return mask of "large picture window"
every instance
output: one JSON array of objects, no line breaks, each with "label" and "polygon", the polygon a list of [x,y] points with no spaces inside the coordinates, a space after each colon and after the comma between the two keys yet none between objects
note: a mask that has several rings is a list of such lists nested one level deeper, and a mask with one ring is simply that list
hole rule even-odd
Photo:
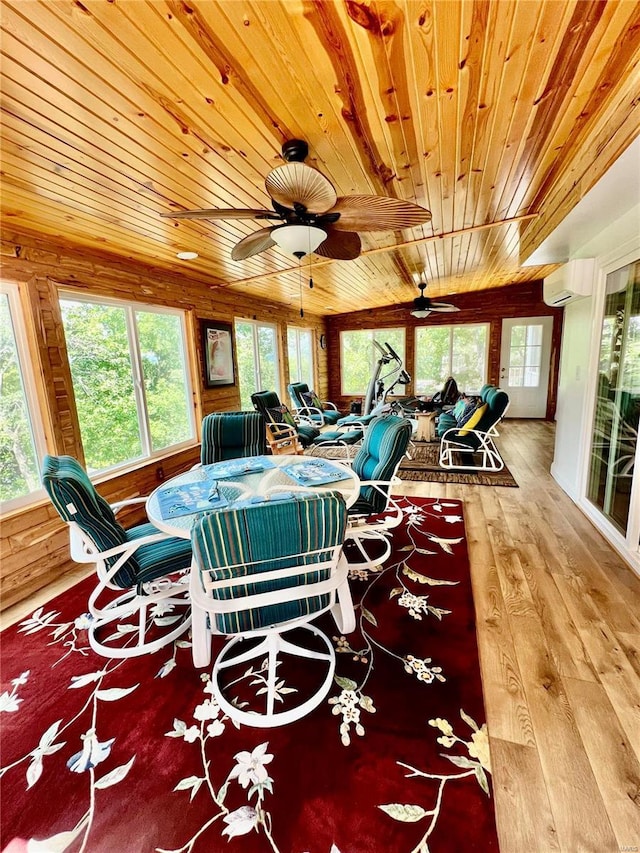
[{"label": "large picture window", "polygon": [[183,312],[115,301],[80,299],[63,294],[60,302],[86,466],[89,471],[110,469],[160,452],[195,439],[191,399],[192,391],[187,369],[184,320]]},{"label": "large picture window", "polygon": [[461,391],[470,392],[477,392],[486,381],[487,371],[488,324],[465,324],[450,326],[426,326],[416,328],[415,349],[415,393],[421,395],[429,395],[441,390],[447,378],[453,375]]},{"label": "large picture window", "polygon": [[275,325],[261,323],[254,321],[237,319],[235,323],[236,349],[241,406],[246,410],[254,409],[250,395],[261,390],[275,390],[281,398],[277,329]]},{"label": "large picture window", "polygon": [[289,370],[289,382],[305,382],[310,389],[314,388],[313,339],[313,330],[290,326],[287,330]]},{"label": "large picture window", "polygon": [[0,285],[0,499],[4,510],[19,506],[41,489],[39,473],[41,457],[45,452],[29,358],[25,348],[26,335],[23,327],[17,286],[3,281]]},{"label": "large picture window", "polygon": [[341,332],[341,377],[342,395],[349,396],[355,396],[364,395],[376,367],[377,362],[380,357],[380,352],[374,345],[374,341],[383,346],[387,342],[404,362],[405,356],[405,328],[386,328],[348,331]]}]

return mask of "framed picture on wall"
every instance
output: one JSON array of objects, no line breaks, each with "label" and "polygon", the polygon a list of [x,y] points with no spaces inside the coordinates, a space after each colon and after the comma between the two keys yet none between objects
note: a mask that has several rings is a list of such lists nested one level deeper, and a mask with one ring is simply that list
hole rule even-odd
[{"label": "framed picture on wall", "polygon": [[233,348],[233,334],[231,324],[209,320],[200,320],[201,329],[204,369],[204,385],[208,388],[235,384]]}]

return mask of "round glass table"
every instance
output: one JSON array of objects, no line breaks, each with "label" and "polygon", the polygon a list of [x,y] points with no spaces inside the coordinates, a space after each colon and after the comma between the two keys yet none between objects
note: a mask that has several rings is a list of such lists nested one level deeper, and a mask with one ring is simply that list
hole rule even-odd
[{"label": "round glass table", "polygon": [[276,455],[236,459],[193,468],[161,484],[148,497],[146,507],[148,519],[160,530],[174,536],[190,538],[193,523],[201,513],[252,503],[282,499],[301,490],[335,490],[342,494],[348,508],[355,502],[359,494],[360,480],[350,467],[338,461],[297,455]]}]

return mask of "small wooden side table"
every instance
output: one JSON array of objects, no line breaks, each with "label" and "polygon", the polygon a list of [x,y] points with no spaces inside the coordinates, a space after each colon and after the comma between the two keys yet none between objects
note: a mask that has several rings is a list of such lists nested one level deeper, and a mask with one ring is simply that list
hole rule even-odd
[{"label": "small wooden side table", "polygon": [[437,414],[436,412],[418,412],[412,415],[417,421],[417,427],[415,437],[415,439],[429,442],[436,440],[435,425]]}]

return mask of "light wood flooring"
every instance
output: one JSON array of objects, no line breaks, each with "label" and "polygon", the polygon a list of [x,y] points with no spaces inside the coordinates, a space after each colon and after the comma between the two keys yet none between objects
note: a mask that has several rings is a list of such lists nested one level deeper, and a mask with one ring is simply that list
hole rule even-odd
[{"label": "light wood flooring", "polygon": [[[410,495],[463,499],[470,557],[485,704],[490,735],[494,792],[501,853],[612,853],[640,851],[640,581],[551,478],[549,472],[553,450],[553,425],[542,421],[515,421],[504,424],[499,446],[520,488],[404,483],[401,490]],[[4,625],[21,618],[64,587],[64,578],[57,586],[3,614]]]}]

